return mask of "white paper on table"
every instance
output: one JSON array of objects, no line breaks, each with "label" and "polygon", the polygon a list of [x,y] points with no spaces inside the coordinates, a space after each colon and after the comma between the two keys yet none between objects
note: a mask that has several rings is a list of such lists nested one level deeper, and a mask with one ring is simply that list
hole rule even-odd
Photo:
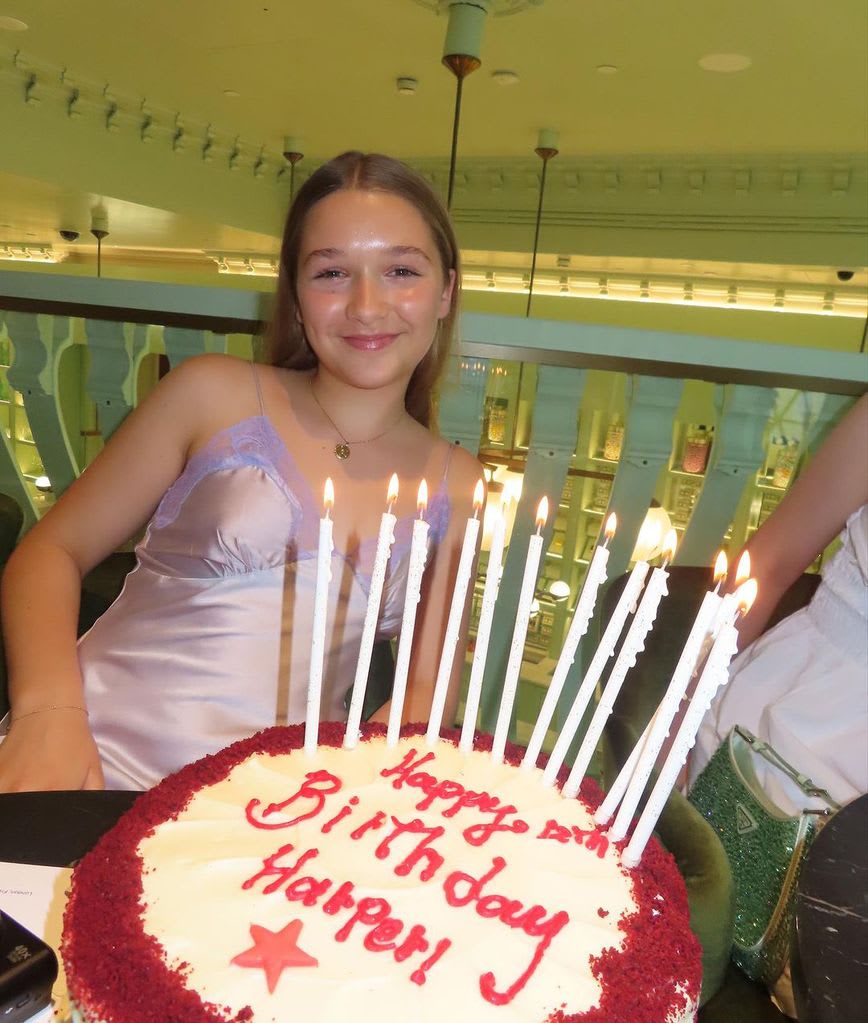
[{"label": "white paper on table", "polygon": [[0,909],[34,934],[49,944],[58,956],[59,973],[53,989],[54,1007],[43,1010],[32,1017],[29,1023],[65,1023],[69,1018],[69,1005],[65,978],[59,952],[63,918],[71,874],[70,868],[53,867],[4,862],[0,861]]}]

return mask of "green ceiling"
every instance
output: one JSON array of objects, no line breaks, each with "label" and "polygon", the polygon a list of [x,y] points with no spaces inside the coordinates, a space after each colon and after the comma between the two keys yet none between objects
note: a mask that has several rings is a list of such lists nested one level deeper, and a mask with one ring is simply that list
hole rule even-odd
[{"label": "green ceiling", "polygon": [[[863,0],[703,3],[679,0],[543,0],[514,15],[486,17],[479,68],[464,84],[455,215],[463,247],[492,252],[522,252],[530,248],[540,161],[532,154],[539,128],[559,131],[561,155],[551,164],[541,245],[545,252],[604,259],[684,259],[810,267],[865,266],[868,217],[868,10]],[[91,207],[102,202],[110,214],[109,251],[181,264],[208,249],[272,252],[289,193],[281,142],[287,133],[300,139],[302,175],[320,159],[348,147],[386,151],[410,159],[445,189],[455,81],[440,61],[447,19],[430,11],[436,0],[338,0],[306,4],[293,0],[148,0],[0,0],[0,16],[19,18],[30,26],[24,33],[0,29],[0,241],[53,241],[59,227],[76,228],[86,243]],[[700,58],[720,53],[749,57],[748,69],[730,74],[702,70]],[[397,95],[397,76],[417,78],[416,95]],[[503,87],[491,73],[514,70],[519,81]]]}]

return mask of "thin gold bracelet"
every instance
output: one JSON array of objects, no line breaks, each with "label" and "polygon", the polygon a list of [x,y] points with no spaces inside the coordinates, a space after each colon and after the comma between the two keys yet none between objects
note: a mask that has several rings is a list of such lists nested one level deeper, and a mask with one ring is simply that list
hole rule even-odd
[{"label": "thin gold bracelet", "polygon": [[74,710],[82,713],[87,717],[89,716],[86,708],[76,705],[51,705],[34,710],[18,715],[13,712],[10,717],[10,727],[19,721],[31,716],[34,716],[43,713],[64,710]]}]

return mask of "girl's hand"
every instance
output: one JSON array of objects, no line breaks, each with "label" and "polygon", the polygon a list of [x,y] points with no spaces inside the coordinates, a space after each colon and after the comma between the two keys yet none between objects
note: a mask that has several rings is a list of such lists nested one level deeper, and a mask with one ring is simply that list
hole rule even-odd
[{"label": "girl's hand", "polygon": [[0,746],[0,792],[57,790],[104,789],[104,781],[98,751],[84,714],[76,711],[48,711],[23,717],[18,721],[13,720],[9,733]]}]

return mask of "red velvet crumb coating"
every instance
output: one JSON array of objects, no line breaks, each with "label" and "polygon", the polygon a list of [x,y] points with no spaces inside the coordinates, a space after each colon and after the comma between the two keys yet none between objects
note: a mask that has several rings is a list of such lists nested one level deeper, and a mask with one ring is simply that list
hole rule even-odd
[{"label": "red velvet crumb coating", "polygon": [[[65,915],[62,951],[72,1000],[97,1023],[246,1023],[254,1018],[250,1007],[235,1013],[205,1001],[184,985],[184,968],[167,968],[159,942],[142,931],[142,861],[137,851],[139,843],[159,825],[176,818],[200,789],[223,780],[235,766],[254,754],[286,754],[303,746],[304,725],[270,728],[181,769],[141,797],[75,868],[72,889]],[[570,1015],[564,1008],[556,1010],[545,1023],[664,1023],[671,1009],[685,1009],[688,999],[698,1002],[701,975],[699,944],[690,930],[686,890],[672,857],[652,838],[638,867],[628,872],[638,911],[620,922],[624,938],[621,950],[610,949],[591,960],[591,970],[602,986],[600,1005],[586,1012]],[[330,722],[320,725],[320,745],[341,747],[346,724]],[[591,810],[600,804],[603,795],[592,779],[584,779],[579,796]],[[508,743],[505,760],[517,767],[525,751]],[[370,724],[361,728],[364,739],[386,734],[384,725]],[[404,737],[425,735],[425,724],[413,724],[401,729]],[[492,736],[478,733],[473,748],[488,752]],[[443,737],[457,744],[459,732],[446,731]],[[682,984],[682,993],[672,996],[675,982]],[[568,772],[565,767],[557,780],[562,785]]]}]

